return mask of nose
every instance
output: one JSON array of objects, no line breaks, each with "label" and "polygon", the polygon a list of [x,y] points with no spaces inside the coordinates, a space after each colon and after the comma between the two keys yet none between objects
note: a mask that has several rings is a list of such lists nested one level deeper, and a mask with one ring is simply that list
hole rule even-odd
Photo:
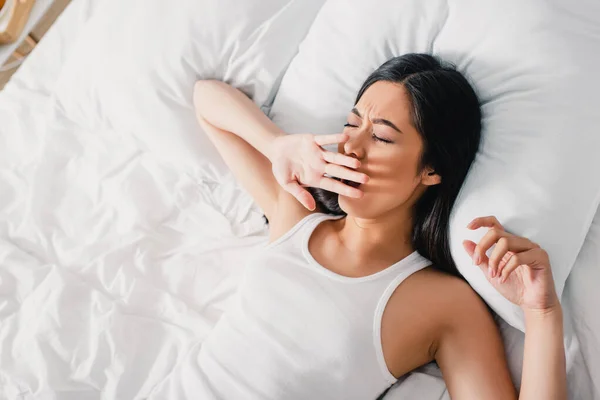
[{"label": "nose", "polygon": [[365,157],[366,151],[365,152],[364,135],[362,128],[361,130],[349,135],[349,140],[343,144],[344,155],[345,154],[358,159],[361,160]]}]

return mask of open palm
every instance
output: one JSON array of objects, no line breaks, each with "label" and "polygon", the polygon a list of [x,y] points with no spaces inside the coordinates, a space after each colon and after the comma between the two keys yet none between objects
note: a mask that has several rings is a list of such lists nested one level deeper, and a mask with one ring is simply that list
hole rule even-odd
[{"label": "open palm", "polygon": [[331,178],[335,177],[343,180],[364,183],[369,180],[366,174],[354,170],[360,166],[360,161],[350,156],[324,150],[321,146],[342,143],[348,140],[348,135],[344,134],[323,135],[301,134],[279,136],[273,146],[273,152],[269,157],[272,163],[272,171],[277,181],[285,190],[291,194],[307,208],[311,210],[315,209],[315,201],[307,190],[302,186],[317,187],[346,196],[358,198],[362,196],[362,191],[345,184],[341,181]]}]

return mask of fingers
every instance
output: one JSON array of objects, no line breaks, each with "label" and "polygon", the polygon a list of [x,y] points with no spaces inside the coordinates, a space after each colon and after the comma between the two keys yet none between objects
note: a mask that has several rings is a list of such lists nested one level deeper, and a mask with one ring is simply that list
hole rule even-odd
[{"label": "fingers", "polygon": [[[474,254],[472,256],[474,263],[477,265],[488,261],[486,254],[487,250],[501,237],[501,233],[504,232],[504,229],[495,216],[488,216],[476,218],[470,222],[467,226],[468,229],[475,230],[483,227],[487,227],[491,228],[484,240],[487,236],[487,241],[482,244],[481,242],[474,250]],[[489,233],[493,231],[493,234]]]},{"label": "fingers", "polygon": [[354,188],[332,178],[322,177],[319,183],[319,187],[323,189],[343,195],[348,197],[359,198],[363,197],[363,192],[356,188]]},{"label": "fingers", "polygon": [[363,173],[338,165],[334,164],[327,164],[325,168],[325,172],[331,176],[356,182],[361,183],[366,183],[369,179],[367,175]]},{"label": "fingers", "polygon": [[[470,257],[473,258],[473,255],[476,247],[476,243],[472,241],[468,240],[464,240],[466,241],[463,241],[463,246],[467,252]],[[479,266],[483,273],[487,276],[488,276],[488,265],[486,262],[482,262],[477,266]]]},{"label": "fingers", "polygon": [[467,226],[468,229],[474,230],[483,227],[495,228],[497,229],[504,230],[503,226],[500,223],[495,216],[488,216],[476,218],[470,222]]},{"label": "fingers", "polygon": [[476,243],[472,241],[468,240],[464,240],[463,242],[463,246],[467,252],[470,257],[472,257],[476,246]]},{"label": "fingers", "polygon": [[489,258],[488,265],[490,269],[490,277],[495,277],[496,271],[498,269],[500,261],[505,257],[509,250],[509,238],[505,237],[500,237],[496,243],[493,252]]},{"label": "fingers", "polygon": [[490,276],[493,278],[499,274],[500,269],[504,267],[513,254],[531,249],[534,245],[527,239],[511,235],[504,232],[505,236],[500,237],[495,243],[494,250],[489,258],[488,265],[490,269]]},{"label": "fingers", "polygon": [[340,133],[339,134],[321,135],[315,135],[314,138],[315,142],[320,146],[335,144],[346,142],[349,138],[348,134]]},{"label": "fingers", "polygon": [[361,164],[359,160],[355,158],[339,153],[324,151],[323,154],[323,158],[326,162],[334,164],[342,165],[351,168],[358,168]]},{"label": "fingers", "polygon": [[297,182],[293,181],[294,182],[290,182],[283,186],[284,190],[285,190],[293,196],[305,207],[310,211],[314,211],[316,207],[316,202],[312,196],[307,190],[300,186]]},{"label": "fingers", "polygon": [[483,262],[487,262],[487,258],[486,253],[501,237],[508,235],[507,233],[501,230],[496,228],[492,228],[487,232],[474,249],[473,258],[474,264],[478,265]]},{"label": "fingers", "polygon": [[547,252],[537,246],[526,251],[519,253],[513,255],[502,270],[500,276],[500,282],[504,283],[506,280],[519,266],[524,265],[534,269],[541,266],[549,265]]},{"label": "fingers", "polygon": [[502,238],[506,238],[506,240],[501,242],[507,247],[507,250],[516,251],[521,251],[533,247],[533,245],[528,239],[517,237],[503,230],[496,228],[491,228],[478,243],[474,251],[474,261],[477,265],[485,259],[486,253],[492,246],[497,244]]}]

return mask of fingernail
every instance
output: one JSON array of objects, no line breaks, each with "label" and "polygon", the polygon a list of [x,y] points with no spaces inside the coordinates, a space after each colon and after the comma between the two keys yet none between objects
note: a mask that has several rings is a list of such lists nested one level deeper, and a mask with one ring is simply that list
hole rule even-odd
[{"label": "fingernail", "polygon": [[480,258],[481,258],[479,254],[479,252],[475,252],[474,257],[475,264],[478,265],[481,263]]}]

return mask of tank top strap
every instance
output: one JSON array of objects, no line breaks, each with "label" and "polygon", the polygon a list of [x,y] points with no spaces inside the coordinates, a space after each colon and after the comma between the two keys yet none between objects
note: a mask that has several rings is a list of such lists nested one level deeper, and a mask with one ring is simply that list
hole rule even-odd
[{"label": "tank top strap", "polygon": [[334,219],[343,217],[328,214],[320,213],[315,212],[307,215],[299,221],[283,235],[274,241],[266,245],[265,249],[274,247],[298,234],[303,236],[302,232],[306,232],[307,231],[311,232],[319,223],[327,219]]},{"label": "tank top strap", "polygon": [[431,261],[416,252],[415,252],[409,265],[406,265],[387,286],[380,297],[375,310],[373,324],[373,339],[379,366],[384,377],[389,384],[394,384],[398,379],[391,374],[388,368],[384,357],[381,338],[381,326],[383,314],[389,300],[394,292],[404,280],[413,274],[431,265]]}]

